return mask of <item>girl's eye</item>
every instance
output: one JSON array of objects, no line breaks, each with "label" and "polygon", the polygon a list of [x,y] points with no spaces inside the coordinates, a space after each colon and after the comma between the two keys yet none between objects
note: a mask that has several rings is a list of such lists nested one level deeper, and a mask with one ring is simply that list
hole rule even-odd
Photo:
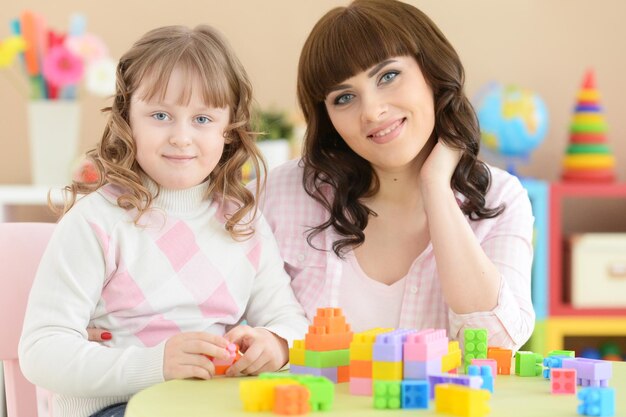
[{"label": "girl's eye", "polygon": [[169,117],[166,113],[162,112],[156,112],[158,113],[154,113],[152,116],[155,120],[162,121],[169,120]]},{"label": "girl's eye", "polygon": [[393,80],[399,73],[398,71],[390,71],[383,74],[380,79],[380,83],[387,83]]},{"label": "girl's eye", "polygon": [[210,119],[206,116],[197,116],[196,118],[196,122],[200,124],[206,124],[210,122]]},{"label": "girl's eye", "polygon": [[354,97],[354,95],[352,94],[344,94],[337,96],[334,100],[334,104],[339,105],[343,105],[349,103]]}]

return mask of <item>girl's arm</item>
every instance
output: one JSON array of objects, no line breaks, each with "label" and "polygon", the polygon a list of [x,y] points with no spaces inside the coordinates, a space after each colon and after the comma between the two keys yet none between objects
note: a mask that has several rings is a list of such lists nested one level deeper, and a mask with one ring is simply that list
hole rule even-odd
[{"label": "girl's arm", "polygon": [[[451,177],[432,175],[432,171],[422,181],[422,187],[431,238],[443,294],[450,309],[451,336],[458,338],[463,327],[483,327],[489,330],[490,344],[515,349],[525,342],[531,334],[534,323],[534,315],[530,295],[530,273],[532,261],[532,213],[526,193],[515,179],[516,187],[511,186],[505,201],[506,205],[504,212],[494,219],[480,220],[494,223],[489,234],[480,243],[462,212],[449,185]],[[446,172],[458,160],[453,151],[443,145],[437,144],[427,162],[432,162],[431,157],[437,158],[440,172]]]},{"label": "girl's arm", "polygon": [[150,348],[129,347],[124,349],[111,348],[88,342],[86,329],[101,294],[106,275],[105,260],[106,254],[97,232],[104,232],[81,215],[81,204],[74,207],[58,224],[42,259],[29,298],[19,350],[21,368],[27,378],[35,384],[60,394],[80,396],[126,396],[163,380],[163,344]]}]

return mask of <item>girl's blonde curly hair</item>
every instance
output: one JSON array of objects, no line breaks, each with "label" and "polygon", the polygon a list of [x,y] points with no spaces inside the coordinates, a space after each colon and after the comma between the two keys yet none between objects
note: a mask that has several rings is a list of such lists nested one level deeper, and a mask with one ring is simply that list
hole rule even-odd
[{"label": "girl's blonde curly hair", "polygon": [[[99,174],[99,180],[95,183],[75,181],[65,188],[67,196],[61,215],[65,214],[76,202],[77,196],[91,193],[106,184],[114,184],[125,190],[117,200],[118,205],[125,209],[137,209],[136,222],[150,207],[154,197],[142,183],[141,176],[145,174],[136,160],[136,149],[129,121],[131,98],[141,84],[146,88],[145,101],[156,97],[164,99],[171,73],[176,68],[180,68],[192,78],[201,81],[203,99],[209,107],[222,108],[228,106],[230,110],[230,123],[224,131],[227,139],[221,159],[207,179],[210,183],[206,197],[220,197],[223,203],[234,203],[237,208],[228,215],[225,227],[234,239],[249,236],[254,232],[249,221],[243,221],[253,209],[251,220],[256,216],[258,194],[264,185],[264,176],[257,175],[256,197],[244,185],[242,179],[242,167],[246,161],[250,160],[256,173],[266,172],[265,164],[255,143],[256,134],[251,126],[252,87],[244,68],[228,44],[216,30],[206,25],[200,25],[193,29],[182,26],[168,26],[155,29],[145,34],[122,56],[117,67],[116,80],[116,92],[111,106],[103,109],[109,116],[101,141],[95,148],[87,152],[87,157],[92,161]],[[179,100],[183,104],[189,103],[194,83],[190,82]]]}]

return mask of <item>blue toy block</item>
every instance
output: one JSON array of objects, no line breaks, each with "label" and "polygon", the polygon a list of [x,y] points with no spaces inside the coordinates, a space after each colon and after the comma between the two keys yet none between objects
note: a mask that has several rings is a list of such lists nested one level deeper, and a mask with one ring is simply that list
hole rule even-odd
[{"label": "blue toy block", "polygon": [[494,392],[494,381],[493,372],[491,367],[487,365],[483,365],[479,367],[476,365],[469,365],[468,368],[468,376],[478,376],[482,377],[482,383],[481,388],[488,390],[492,393]]},{"label": "blue toy block", "polygon": [[416,381],[403,380],[401,384],[402,393],[401,398],[402,404],[402,408],[411,409],[427,409],[429,406],[429,383],[425,380],[414,380]]},{"label": "blue toy block", "polygon": [[578,397],[581,401],[577,410],[579,415],[592,416],[610,417],[615,415],[615,392],[613,388],[603,387],[604,388],[593,387],[590,387],[579,390]]},{"label": "blue toy block", "polygon": [[568,356],[550,356],[545,358],[544,357],[543,364],[546,368],[547,369],[543,369],[543,377],[547,379],[551,378],[550,377],[550,370],[553,368],[562,368],[562,360]]}]

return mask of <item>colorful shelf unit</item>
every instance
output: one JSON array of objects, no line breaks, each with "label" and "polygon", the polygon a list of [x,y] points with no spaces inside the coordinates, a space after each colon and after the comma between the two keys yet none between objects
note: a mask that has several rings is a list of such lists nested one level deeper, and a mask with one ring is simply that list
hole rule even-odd
[{"label": "colorful shelf unit", "polygon": [[549,184],[545,181],[529,178],[522,178],[521,183],[527,191],[532,207],[533,214],[535,218],[533,241],[534,251],[532,270],[532,298],[537,320],[544,320],[548,315],[548,225],[549,203]]},{"label": "colorful shelf unit", "polygon": [[548,351],[566,349],[564,342],[566,337],[581,336],[589,336],[608,337],[613,336],[620,337],[626,335],[626,319],[623,317],[610,316],[604,317],[600,320],[595,316],[578,316],[574,317],[552,317],[546,320],[545,327],[545,349]]},{"label": "colorful shelf unit", "polygon": [[[549,188],[549,275],[548,297],[549,303],[548,309],[549,321],[552,321],[554,316],[626,316],[626,312],[626,308],[574,308],[570,303],[566,301],[565,290],[563,244],[563,200],[569,198],[621,198],[626,199],[626,183],[595,184],[577,183],[563,183],[552,183]],[[625,323],[621,335],[626,334],[626,317],[620,319]],[[549,322],[547,326],[548,337],[552,337]],[[551,349],[551,342],[548,342],[548,349]],[[585,331],[593,327],[586,328],[581,326]]]}]

